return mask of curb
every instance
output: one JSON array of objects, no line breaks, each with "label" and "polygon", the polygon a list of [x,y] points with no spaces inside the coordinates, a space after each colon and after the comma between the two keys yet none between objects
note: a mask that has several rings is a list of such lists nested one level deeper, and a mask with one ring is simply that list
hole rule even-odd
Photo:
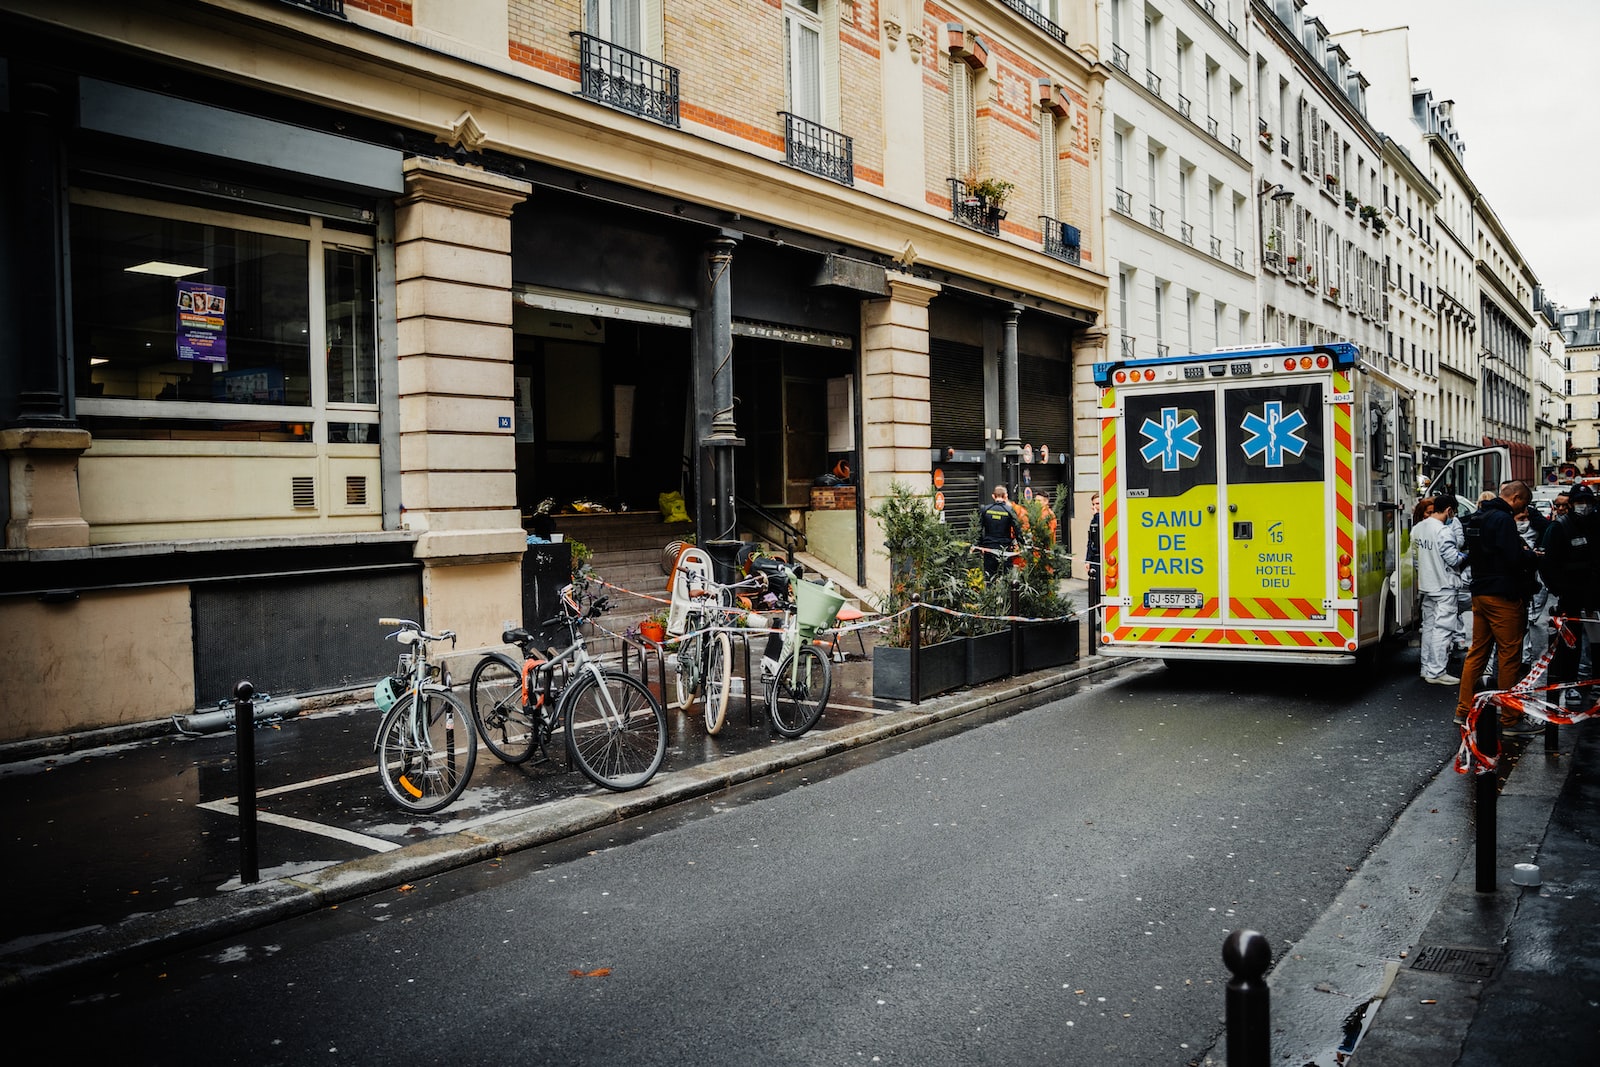
[{"label": "curb", "polygon": [[995,692],[970,691],[960,698],[926,710],[917,705],[820,735],[810,734],[781,748],[741,754],[662,775],[642,789],[628,793],[573,797],[396,849],[208,897],[159,912],[133,916],[111,925],[93,927],[22,951],[0,964],[0,1000],[50,986],[89,972],[109,970],[311,912],[378,891],[621,822],[649,812],[981,710],[1017,713],[1053,700],[1084,678],[1142,664],[1140,660],[1087,657],[1088,663],[1053,677],[1036,679]]}]

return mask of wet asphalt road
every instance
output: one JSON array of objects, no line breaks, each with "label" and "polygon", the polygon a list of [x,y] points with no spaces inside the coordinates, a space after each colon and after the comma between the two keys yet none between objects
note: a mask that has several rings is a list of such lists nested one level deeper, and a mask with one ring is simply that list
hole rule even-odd
[{"label": "wet asphalt road", "polygon": [[60,992],[32,1006],[36,1034],[72,1033],[83,1051],[103,1043],[121,1062],[352,1063],[594,1063],[1175,1064],[1222,1061],[1224,936],[1241,925],[1264,931],[1277,948],[1298,941],[1454,750],[1451,690],[1418,683],[1414,650],[1361,677],[1305,668],[1177,676],[1158,669],[1097,681],[1065,701],[974,727],[975,715],[939,732],[866,749],[630,822],[627,826],[453,873]]}]

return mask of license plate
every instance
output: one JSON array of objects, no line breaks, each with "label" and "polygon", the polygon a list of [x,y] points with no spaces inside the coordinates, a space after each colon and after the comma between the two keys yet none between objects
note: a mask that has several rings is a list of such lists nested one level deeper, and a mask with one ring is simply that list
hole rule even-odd
[{"label": "license plate", "polygon": [[1204,602],[1201,594],[1194,591],[1155,590],[1144,593],[1144,607],[1152,609],[1200,609]]}]

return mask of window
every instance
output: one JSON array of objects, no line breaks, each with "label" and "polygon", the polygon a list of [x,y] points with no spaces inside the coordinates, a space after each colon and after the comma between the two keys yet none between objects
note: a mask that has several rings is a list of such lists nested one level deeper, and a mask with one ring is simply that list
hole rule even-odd
[{"label": "window", "polygon": [[1058,206],[1058,145],[1056,116],[1048,109],[1041,109],[1039,115],[1041,179],[1041,211],[1046,216],[1059,219]]},{"label": "window", "polygon": [[643,0],[585,0],[585,27],[591,35],[636,52],[645,52],[642,12]]},{"label": "window", "polygon": [[98,437],[186,437],[241,440],[377,441],[377,314],[371,229],[339,229],[330,221],[282,216],[270,219],[74,188],[71,208],[74,359],[79,416]]},{"label": "window", "polygon": [[949,79],[951,115],[951,138],[953,175],[961,177],[974,170],[976,163],[976,133],[974,73],[966,63],[958,59],[951,59]]},{"label": "window", "polygon": [[822,92],[822,25],[819,9],[819,0],[788,0],[784,7],[786,38],[786,75],[789,112],[816,123],[824,123]]}]

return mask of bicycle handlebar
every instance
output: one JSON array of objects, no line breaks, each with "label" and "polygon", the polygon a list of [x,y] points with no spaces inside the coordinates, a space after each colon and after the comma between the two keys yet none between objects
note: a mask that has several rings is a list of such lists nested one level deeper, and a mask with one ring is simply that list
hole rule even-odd
[{"label": "bicycle handlebar", "polygon": [[389,637],[393,637],[407,630],[414,631],[421,640],[427,642],[434,642],[448,640],[454,644],[457,636],[456,632],[452,630],[446,630],[436,634],[424,631],[416,621],[395,617],[381,617],[377,620],[379,625],[387,627],[391,626],[399,628]]}]

